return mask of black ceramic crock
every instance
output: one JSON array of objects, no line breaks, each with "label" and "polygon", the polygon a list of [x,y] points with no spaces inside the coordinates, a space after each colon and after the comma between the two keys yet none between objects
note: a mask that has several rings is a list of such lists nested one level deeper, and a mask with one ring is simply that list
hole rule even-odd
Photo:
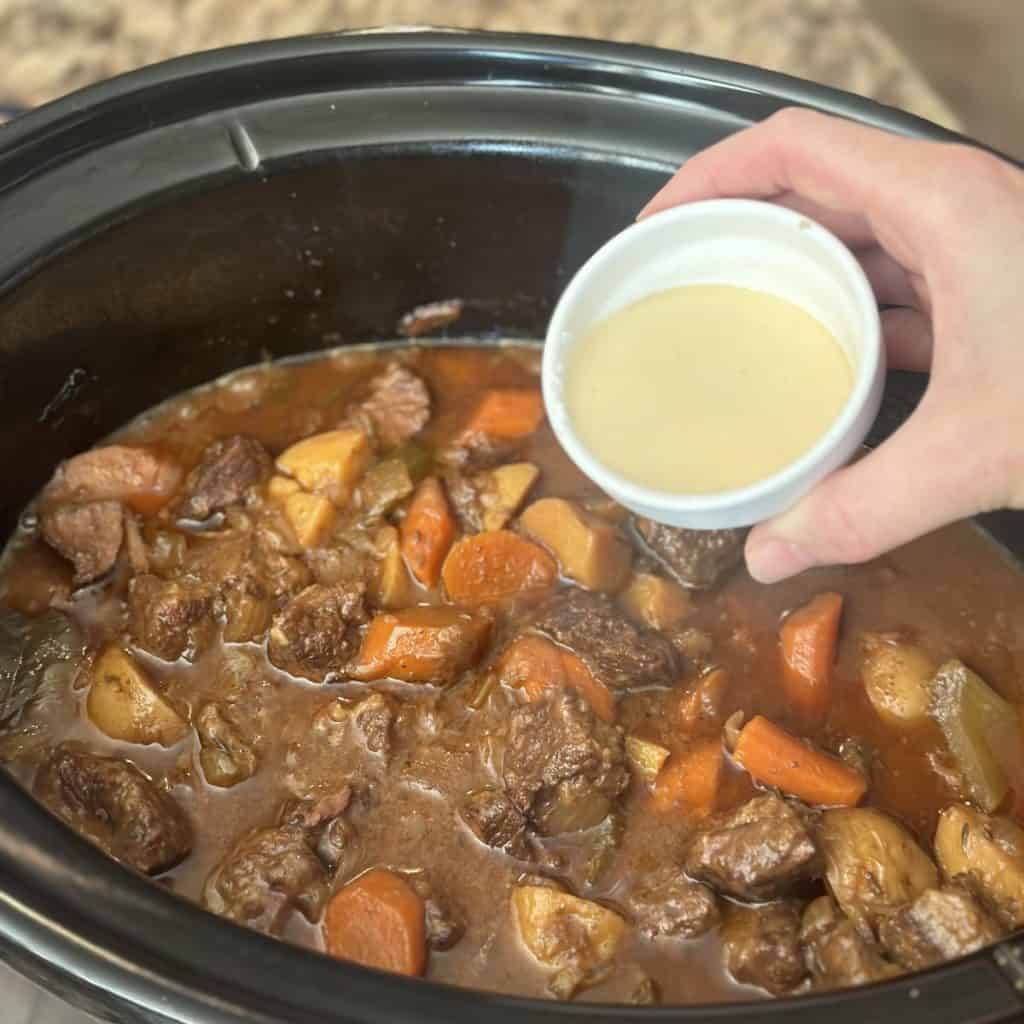
[{"label": "black ceramic crock", "polygon": [[[541,336],[553,302],[573,271],[599,244],[628,223],[645,200],[690,153],[791,103],[811,106],[916,137],[955,139],[936,126],[859,98],[751,68],[644,48],[542,37],[453,33],[369,33],[283,41],[210,53],[151,67],[69,96],[0,129],[0,541],[59,459],[86,447],[138,412],[175,392],[261,358],[392,336],[399,316],[421,302],[458,295],[467,303],[460,334]],[[647,1009],[560,1004],[500,997],[389,976],[327,959],[235,927],[130,874],[59,824],[7,779],[0,775],[0,952],[16,969],[79,1006],[112,1021],[193,1024],[380,1022],[746,1022],[770,1018],[848,1024],[893,1018],[904,1024],[1009,1020],[1022,1008],[1015,942],[930,972],[861,990],[741,1006]],[[921,382],[894,374],[876,436],[889,432],[912,407]],[[1011,549],[1024,554],[1022,520],[1006,514],[987,523]]]}]

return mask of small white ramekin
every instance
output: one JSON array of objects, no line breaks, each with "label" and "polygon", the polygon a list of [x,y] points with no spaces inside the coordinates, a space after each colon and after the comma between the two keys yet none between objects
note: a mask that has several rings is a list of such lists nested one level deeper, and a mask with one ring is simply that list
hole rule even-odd
[{"label": "small white ramekin", "polygon": [[[724,199],[693,203],[667,210],[631,226],[607,242],[580,268],[557,303],[548,328],[543,357],[542,380],[546,410],[556,436],[569,457],[605,492],[634,512],[673,526],[707,529],[747,526],[785,511],[827,474],[847,462],[859,447],[879,411],[886,369],[877,303],[868,280],[851,252],[829,231],[804,216],[774,204],[754,200]],[[655,490],[633,482],[603,465],[576,435],[564,398],[564,371],[569,350],[591,325],[645,296],[674,287],[699,283],[731,284],[773,294],[801,306],[828,327],[845,350],[854,372],[853,390],[839,415],[811,449],[773,475],[741,488],[713,493],[683,494]],[[687,380],[679,379],[679,401],[686,402]]]}]

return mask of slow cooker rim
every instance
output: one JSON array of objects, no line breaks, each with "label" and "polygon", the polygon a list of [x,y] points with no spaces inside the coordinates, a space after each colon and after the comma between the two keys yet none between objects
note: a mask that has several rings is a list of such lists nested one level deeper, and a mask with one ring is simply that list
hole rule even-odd
[{"label": "slow cooker rim", "polygon": [[[771,1013],[831,1013],[838,1021],[859,1019],[885,997],[898,1001],[911,1022],[916,1019],[914,994],[937,984],[953,998],[957,980],[967,973],[1005,988],[1005,1010],[1018,1006],[988,952],[908,978],[840,993],[758,1003],[645,1009],[587,1004],[564,1005],[394,978],[317,956],[229,924],[128,873],[61,824],[5,776],[0,788],[6,823],[0,830],[0,876],[6,879],[1,896],[0,937],[54,963],[61,970],[86,983],[109,980],[138,1005],[185,1020],[191,1006],[222,1014],[224,1020],[253,1019],[253,998],[261,997],[263,1009],[285,1010],[293,1020],[321,1020],[338,1009],[325,1002],[278,1000],[233,978],[228,986],[200,940],[206,936],[216,948],[248,948],[256,960],[334,980],[329,989],[355,1009],[355,993],[378,1002],[382,985],[396,1001],[387,1007],[394,1020],[418,1020],[430,1001],[440,1013],[468,1015],[489,1009],[509,1020],[523,1014],[546,1019],[677,1020],[759,1018]],[[47,167],[80,154],[73,134],[100,118],[128,113],[127,123],[140,116],[140,101],[148,91],[179,87],[187,79],[287,60],[369,51],[405,58],[418,51],[466,52],[543,62],[547,59],[580,66],[613,66],[628,77],[669,76],[829,110],[913,136],[968,142],[962,136],[881,104],[757,68],[634,45],[521,34],[442,31],[409,33],[363,32],[304,37],[246,45],[187,56],[122,75],[32,111],[0,131],[0,190],[18,190],[17,176],[4,180],[5,157],[14,154]],[[176,947],[170,959],[152,931],[151,922],[175,920],[197,940],[191,949]],[[91,918],[79,907],[52,897],[67,882],[70,865],[80,897],[107,895]]]}]

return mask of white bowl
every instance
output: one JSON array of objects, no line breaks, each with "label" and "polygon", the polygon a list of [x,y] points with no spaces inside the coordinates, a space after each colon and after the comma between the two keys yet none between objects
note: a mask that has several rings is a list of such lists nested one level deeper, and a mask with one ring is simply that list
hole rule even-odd
[{"label": "white bowl", "polygon": [[[858,449],[879,411],[884,383],[885,363],[876,298],[859,264],[843,243],[821,225],[782,207],[754,200],[726,199],[693,203],[664,211],[627,228],[604,245],[580,268],[559,300],[549,324],[543,357],[542,380],[546,412],[561,446],[580,469],[613,498],[636,513],[673,526],[708,529],[748,526],[786,510],[822,478],[848,461]],[[699,283],[730,284],[770,293],[793,302],[819,319],[834,335],[849,358],[854,374],[852,393],[831,426],[807,452],[772,475],[742,488],[712,493],[682,494],[646,488],[605,467],[576,435],[564,398],[564,370],[569,350],[591,325],[650,294],[683,285]],[[685,395],[685,380],[680,379],[680,395]]]}]

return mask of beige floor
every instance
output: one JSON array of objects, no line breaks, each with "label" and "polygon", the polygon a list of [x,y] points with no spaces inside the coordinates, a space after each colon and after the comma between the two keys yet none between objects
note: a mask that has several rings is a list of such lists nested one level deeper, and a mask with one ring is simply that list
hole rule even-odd
[{"label": "beige floor", "polygon": [[968,133],[1020,159],[1024,159],[1024,0],[861,0],[869,11],[894,39],[960,117]]}]

